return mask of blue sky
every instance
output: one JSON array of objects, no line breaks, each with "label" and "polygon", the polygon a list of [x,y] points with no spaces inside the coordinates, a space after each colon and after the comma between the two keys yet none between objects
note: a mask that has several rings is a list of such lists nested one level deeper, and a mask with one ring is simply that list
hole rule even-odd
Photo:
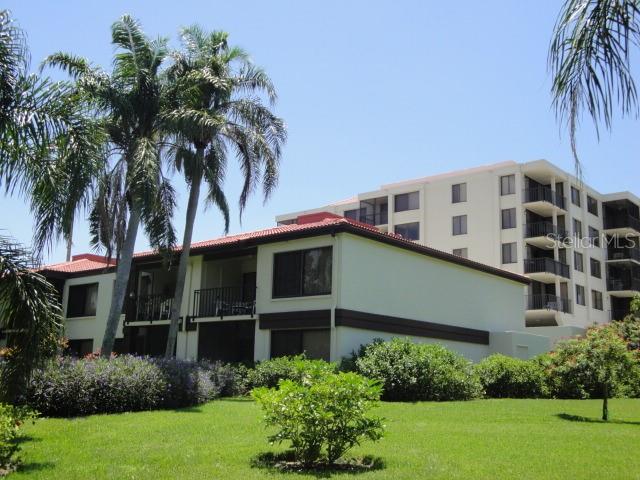
[{"label": "blue sky", "polygon": [[[108,68],[113,54],[108,27],[124,12],[139,18],[147,34],[169,36],[175,41],[179,27],[196,23],[207,29],[228,30],[231,43],[241,46],[271,75],[280,96],[276,111],[288,123],[289,137],[282,161],[279,187],[264,206],[259,194],[252,199],[240,224],[236,207],[233,212],[231,233],[272,226],[276,214],[317,206],[377,188],[380,184],[505,160],[527,161],[543,157],[570,171],[573,167],[568,138],[557,125],[550,102],[550,77],[546,68],[547,46],[561,2],[546,0],[533,2],[507,1],[417,2],[332,1],[312,2],[286,1],[141,1],[133,2],[9,1],[7,6],[27,32],[35,67],[47,54],[60,50],[72,52]],[[586,182],[602,192],[629,190],[639,194],[637,157],[640,145],[637,119],[616,119],[612,133],[604,132],[598,142],[591,124],[586,120],[578,138]],[[33,229],[29,209],[23,199],[0,196],[1,227],[23,243],[30,243]],[[221,235],[222,219],[214,209],[200,210],[194,234],[195,241]],[[75,228],[74,253],[90,251],[86,222],[79,218]],[[241,179],[231,167],[226,184],[227,195],[236,205]],[[181,239],[186,198],[185,186],[176,178],[181,203],[175,221]],[[60,243],[44,259],[58,261],[64,260],[64,246]],[[141,233],[137,243],[138,250],[148,245]]]}]

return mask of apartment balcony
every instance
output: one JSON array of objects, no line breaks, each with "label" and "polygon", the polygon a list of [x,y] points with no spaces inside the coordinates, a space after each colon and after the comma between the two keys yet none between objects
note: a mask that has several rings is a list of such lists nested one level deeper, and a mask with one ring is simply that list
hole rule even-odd
[{"label": "apartment balcony", "polygon": [[361,222],[366,224],[375,226],[384,225],[388,224],[388,212],[381,212],[377,213],[367,214],[360,213],[358,220]]},{"label": "apartment balcony", "polygon": [[624,320],[624,319],[630,312],[628,308],[624,309],[613,309],[609,311],[610,315],[610,321],[617,321]]},{"label": "apartment balcony", "polygon": [[632,297],[640,293],[640,278],[630,277],[632,278],[623,278],[609,277],[607,280],[607,289],[612,296],[621,297]]},{"label": "apartment balcony", "polygon": [[622,247],[609,247],[607,253],[607,262],[621,262],[632,261],[640,263],[640,248]]},{"label": "apartment balcony", "polygon": [[139,296],[136,302],[134,321],[145,322],[150,322],[164,320],[170,320],[171,310],[173,299],[173,294],[152,294]]},{"label": "apartment balcony", "polygon": [[554,211],[565,210],[566,201],[564,196],[548,187],[540,186],[535,187],[525,188],[523,191],[523,204],[525,204],[528,209],[542,216],[550,216]]},{"label": "apartment balcony", "polygon": [[537,258],[524,259],[524,272],[530,277],[535,280],[547,283],[554,282],[557,276],[560,276],[566,278],[570,278],[570,270],[569,266],[553,259],[545,257],[541,257]]},{"label": "apartment balcony", "polygon": [[567,231],[558,227],[551,222],[547,221],[543,221],[539,222],[528,222],[523,225],[524,237],[528,243],[545,249],[553,248],[556,242],[564,240],[569,235]]},{"label": "apartment balcony", "polygon": [[566,313],[572,313],[571,302],[568,298],[563,298],[555,295],[547,294],[536,294],[532,295],[526,295],[526,310],[539,310],[554,311]]},{"label": "apartment balcony", "polygon": [[232,286],[225,287],[202,289],[194,291],[193,309],[193,317],[197,318],[210,317],[216,317],[220,318],[246,316],[252,317],[255,313],[255,305],[256,291],[255,287],[251,288]]},{"label": "apartment balcony", "polygon": [[640,219],[629,214],[605,214],[604,219],[604,233],[611,235],[620,235],[618,236],[631,235],[636,236],[640,235]]}]

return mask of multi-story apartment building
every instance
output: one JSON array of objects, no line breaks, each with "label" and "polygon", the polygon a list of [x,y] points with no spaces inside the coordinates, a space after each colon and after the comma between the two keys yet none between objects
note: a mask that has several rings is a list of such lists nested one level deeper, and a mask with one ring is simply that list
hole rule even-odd
[{"label": "multi-story apartment building", "polygon": [[527,276],[532,280],[525,290],[526,325],[536,331],[548,333],[566,330],[551,327],[581,327],[621,318],[628,312],[631,297],[640,292],[640,198],[629,192],[601,194],[571,174],[544,160],[522,163],[506,162],[385,185],[377,190],[360,194],[352,198],[315,209],[281,215],[276,218],[278,224],[295,223],[299,215],[326,211],[378,227],[382,231],[395,233],[424,245]]},{"label": "multi-story apartment building", "polygon": [[[188,266],[176,350],[177,357],[243,362],[306,352],[309,357],[337,360],[377,338],[408,337],[417,342],[440,342],[476,361],[494,352],[526,358],[549,349],[550,338],[526,332],[522,288],[530,281],[522,275],[486,265],[380,232],[374,227],[330,214],[297,217],[296,224],[193,243]],[[76,256],[69,262],[45,266],[40,271],[58,288],[62,300],[65,330],[70,352],[80,356],[95,351],[101,346],[113,290],[115,265],[101,256],[84,254]],[[116,337],[116,352],[145,355],[163,355],[166,346],[176,274],[156,251],[135,254],[126,297]]]}]

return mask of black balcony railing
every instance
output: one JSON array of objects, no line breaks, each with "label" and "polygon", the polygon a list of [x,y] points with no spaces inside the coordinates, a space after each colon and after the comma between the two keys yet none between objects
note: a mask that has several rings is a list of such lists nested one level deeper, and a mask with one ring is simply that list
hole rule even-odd
[{"label": "black balcony railing", "polygon": [[367,224],[376,226],[379,225],[383,225],[388,223],[388,212],[377,212],[379,213],[365,214],[361,213],[359,216],[359,221]]},{"label": "black balcony railing", "polygon": [[639,232],[640,232],[640,219],[628,214],[610,215],[605,214],[604,219],[604,228],[606,229],[627,228],[631,228]]},{"label": "black balcony railing", "polygon": [[622,279],[618,278],[613,278],[609,277],[607,281],[607,291],[635,291],[640,292],[640,278],[626,278]]},{"label": "black balcony railing", "polygon": [[136,303],[136,312],[135,321],[149,321],[166,320],[170,319],[172,302],[173,302],[173,295],[161,294],[153,294],[147,295],[139,296]]},{"label": "black balcony railing", "polygon": [[558,311],[566,313],[571,313],[571,302],[569,299],[560,297],[555,295],[545,294],[535,294],[533,295],[526,295],[526,306],[527,310],[549,310]]},{"label": "black balcony railing", "polygon": [[565,197],[548,187],[540,186],[536,187],[531,187],[523,190],[523,203],[536,202],[545,202],[550,203],[563,209],[565,209]]},{"label": "black balcony railing", "polygon": [[556,226],[552,222],[546,221],[539,222],[529,222],[524,224],[524,234],[525,238],[546,237],[557,240],[562,240],[568,237],[568,233],[567,231]]},{"label": "black balcony railing", "polygon": [[524,259],[524,269],[525,273],[538,273],[545,272],[555,274],[566,278],[570,278],[570,270],[569,266],[553,259],[545,257],[538,258]]},{"label": "black balcony railing", "polygon": [[634,260],[640,262],[640,248],[614,247],[608,247],[608,260]]},{"label": "black balcony railing", "polygon": [[243,315],[253,315],[255,312],[255,297],[256,291],[255,287],[251,288],[241,287],[222,287],[218,288],[204,289],[194,291],[193,317],[219,317]]}]

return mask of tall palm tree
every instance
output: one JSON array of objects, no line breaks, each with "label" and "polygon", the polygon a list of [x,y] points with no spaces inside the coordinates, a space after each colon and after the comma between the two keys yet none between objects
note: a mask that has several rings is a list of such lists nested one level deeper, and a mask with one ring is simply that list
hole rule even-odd
[{"label": "tall palm tree", "polygon": [[167,122],[174,131],[174,142],[170,150],[177,169],[183,172],[189,188],[185,228],[171,312],[171,320],[165,356],[170,358],[174,352],[193,230],[200,196],[201,182],[205,182],[208,188],[207,201],[218,207],[224,216],[226,233],[229,223],[229,207],[222,188],[230,149],[237,158],[245,181],[239,199],[240,213],[245,208],[248,197],[261,182],[266,200],[276,185],[281,148],[286,139],[286,129],[282,120],[274,115],[263,103],[259,95],[265,93],[272,105],[277,97],[271,81],[264,71],[251,65],[244,50],[227,46],[228,33],[222,32],[207,33],[197,26],[190,26],[181,32],[183,50],[172,54],[174,62],[167,72],[174,104],[167,115]]},{"label": "tall palm tree", "polygon": [[566,0],[558,17],[549,51],[549,65],[553,75],[552,97],[557,116],[569,129],[571,145],[579,174],[580,168],[576,145],[576,135],[579,119],[585,110],[592,119],[598,132],[600,122],[610,129],[614,108],[618,107],[623,115],[638,115],[637,91],[631,71],[630,58],[631,50],[640,44],[640,2],[636,0]]},{"label": "tall palm tree", "polygon": [[52,285],[42,276],[34,271],[30,253],[6,237],[0,236],[0,326],[7,334],[7,347],[3,355],[5,362],[2,368],[2,380],[0,384],[0,397],[3,401],[14,402],[23,396],[32,371],[42,360],[55,354],[62,331],[61,309],[59,304],[58,293]]},{"label": "tall palm tree", "polygon": [[109,163],[96,185],[90,216],[90,226],[93,244],[105,246],[109,257],[114,250],[117,256],[116,276],[113,295],[101,350],[102,356],[109,356],[112,351],[129,278],[136,238],[140,224],[144,226],[152,247],[161,250],[169,250],[175,245],[175,233],[171,224],[175,201],[174,190],[163,172],[161,151],[165,136],[162,113],[166,103],[166,89],[161,79],[161,67],[167,55],[167,41],[164,37],[152,41],[144,34],[139,23],[126,14],[112,25],[112,42],[117,49],[111,75],[89,64],[87,60],[63,52],[48,57],[45,64],[59,67],[68,72],[75,81],[76,91],[101,117],[108,136]]},{"label": "tall palm tree", "polygon": [[[8,11],[2,10],[0,14],[0,184],[4,184],[6,192],[12,193],[16,190],[29,200],[38,220],[35,230],[34,243],[38,252],[54,237],[62,236],[67,242],[69,257],[71,241],[73,217],[79,205],[74,196],[66,196],[65,213],[52,211],[49,196],[43,194],[50,191],[45,184],[58,185],[55,190],[60,193],[62,184],[77,184],[82,175],[94,162],[103,142],[93,120],[83,109],[68,82],[52,82],[49,78],[29,73],[30,59],[24,32],[16,25]],[[75,163],[74,169],[61,168],[62,163]],[[48,227],[42,228],[38,221],[48,219]]]}]

